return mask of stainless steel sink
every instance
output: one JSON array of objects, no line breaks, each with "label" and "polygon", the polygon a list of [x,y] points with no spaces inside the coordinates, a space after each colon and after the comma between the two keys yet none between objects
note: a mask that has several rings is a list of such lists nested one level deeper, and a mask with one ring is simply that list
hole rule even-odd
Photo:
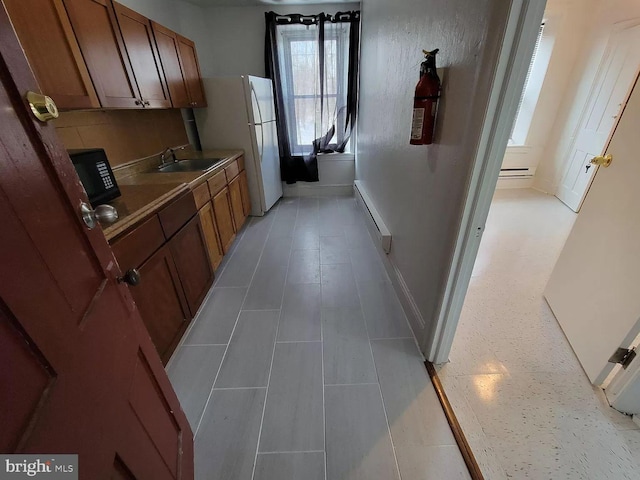
[{"label": "stainless steel sink", "polygon": [[223,158],[205,158],[201,159],[190,159],[180,160],[176,162],[169,163],[159,167],[158,171],[162,173],[189,172],[200,171],[204,171],[208,170],[225,159]]}]

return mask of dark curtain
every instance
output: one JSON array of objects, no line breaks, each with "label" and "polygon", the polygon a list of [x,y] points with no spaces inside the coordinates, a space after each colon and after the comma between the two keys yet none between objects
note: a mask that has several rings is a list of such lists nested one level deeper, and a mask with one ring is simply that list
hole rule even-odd
[{"label": "dark curtain", "polygon": [[[316,15],[303,15],[299,14],[281,15],[274,12],[266,12],[265,62],[266,76],[273,80],[282,179],[290,184],[300,181],[314,182],[318,180],[317,153],[343,152],[355,127],[358,101],[358,84],[360,17],[359,10],[328,15],[323,13]],[[325,105],[325,93],[324,36],[326,22],[335,23],[349,23],[349,41],[346,104],[338,109],[333,120],[320,137],[312,142],[311,155],[293,155],[288,128],[288,122],[282,85],[284,72],[281,72],[280,56],[284,53],[279,51],[278,42],[278,27],[284,25],[318,25],[318,39],[320,83],[320,104],[323,109]],[[337,128],[343,128],[344,132],[336,132]]]}]

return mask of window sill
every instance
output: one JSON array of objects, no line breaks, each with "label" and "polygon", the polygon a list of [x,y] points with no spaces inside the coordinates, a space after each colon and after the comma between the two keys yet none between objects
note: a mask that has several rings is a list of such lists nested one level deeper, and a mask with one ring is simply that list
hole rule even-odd
[{"label": "window sill", "polygon": [[321,153],[316,156],[319,162],[343,161],[354,161],[356,156],[352,153]]},{"label": "window sill", "polygon": [[524,145],[508,145],[505,152],[510,153],[518,154],[521,153],[527,153],[531,151],[532,147]]}]

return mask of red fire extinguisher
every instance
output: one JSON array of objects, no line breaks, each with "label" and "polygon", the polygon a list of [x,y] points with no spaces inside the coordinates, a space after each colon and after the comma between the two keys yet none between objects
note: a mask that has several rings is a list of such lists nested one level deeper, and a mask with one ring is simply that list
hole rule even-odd
[{"label": "red fire extinguisher", "polygon": [[428,145],[433,142],[433,138],[441,84],[436,69],[436,55],[440,49],[436,49],[432,51],[422,50],[425,55],[425,60],[421,63],[420,72],[420,79],[416,87],[415,92],[411,133],[410,144],[415,145]]}]

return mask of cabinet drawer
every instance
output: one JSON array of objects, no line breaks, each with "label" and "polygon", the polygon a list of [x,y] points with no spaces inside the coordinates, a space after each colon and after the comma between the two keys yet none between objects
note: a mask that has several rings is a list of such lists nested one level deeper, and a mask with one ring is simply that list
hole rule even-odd
[{"label": "cabinet drawer", "polygon": [[244,156],[240,156],[237,160],[239,172],[245,170],[245,163]]},{"label": "cabinet drawer", "polygon": [[207,181],[209,187],[210,193],[212,197],[222,190],[227,184],[227,182],[224,171],[220,171],[220,172],[216,174]]},{"label": "cabinet drawer", "polygon": [[131,268],[137,268],[158,249],[162,246],[165,241],[159,218],[155,215],[130,232],[119,238],[112,244],[112,250],[123,272]]},{"label": "cabinet drawer", "polygon": [[193,194],[196,206],[198,210],[206,204],[210,199],[210,195],[209,188],[206,181],[193,190]]},{"label": "cabinet drawer", "polygon": [[176,200],[168,206],[163,209],[158,215],[166,238],[168,239],[180,229],[191,218],[197,213],[197,210],[192,192],[187,192],[186,194]]},{"label": "cabinet drawer", "polygon": [[238,161],[233,161],[229,166],[225,167],[225,170],[227,182],[229,182],[235,178],[239,173]]}]

